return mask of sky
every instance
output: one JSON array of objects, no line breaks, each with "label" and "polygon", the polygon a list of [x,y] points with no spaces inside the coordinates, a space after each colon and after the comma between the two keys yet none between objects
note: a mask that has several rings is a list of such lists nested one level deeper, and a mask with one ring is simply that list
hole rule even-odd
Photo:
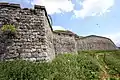
[{"label": "sky", "polygon": [[0,0],[0,2],[18,3],[21,4],[21,7],[32,8],[33,8],[33,5],[40,5],[45,6],[48,14],[51,15],[53,23],[53,25],[52,26],[54,30],[69,30],[79,35],[80,36],[96,35],[101,36],[107,37],[113,40],[116,45],[119,46],[120,46],[120,14],[119,6],[120,4],[120,0]]}]

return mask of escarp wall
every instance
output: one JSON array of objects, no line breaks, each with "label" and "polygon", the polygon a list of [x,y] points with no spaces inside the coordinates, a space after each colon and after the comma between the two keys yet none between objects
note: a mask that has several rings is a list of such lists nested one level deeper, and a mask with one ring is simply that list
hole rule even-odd
[{"label": "escarp wall", "polygon": [[35,5],[34,8],[35,9],[29,9],[27,8],[21,9],[19,4],[18,4],[0,3],[0,25],[3,26],[1,25],[11,24],[15,26],[17,30],[17,37],[11,40],[13,41],[11,45],[5,45],[5,44],[1,42],[0,44],[1,46],[5,46],[7,47],[3,49],[6,49],[4,53],[1,49],[0,55],[1,59],[7,59],[18,58],[18,57],[22,59],[37,60],[52,60],[54,58],[55,54],[53,43],[52,30],[51,26],[50,25],[48,20],[47,13],[44,6]]},{"label": "escarp wall", "polygon": [[113,50],[117,49],[116,45],[108,38],[94,35],[90,35],[90,36],[83,37],[76,40],[77,44],[77,50]]},{"label": "escarp wall", "polygon": [[3,35],[1,30],[0,32],[0,59],[2,60],[17,59],[21,59],[34,61],[41,60],[49,61],[56,57],[55,56],[55,55],[67,53],[77,53],[77,51],[88,50],[113,50],[117,49],[115,44],[109,39],[104,37],[96,36],[92,35],[92,36],[83,37],[81,38],[75,34],[69,31],[63,32],[57,32],[53,31],[48,18],[46,10],[44,6],[35,5],[33,9],[24,8],[22,9],[19,4],[0,3],[0,27],[2,27],[2,25],[11,24],[15,26],[17,31],[16,33],[16,37],[9,39],[4,35]]},{"label": "escarp wall", "polygon": [[72,33],[71,34],[60,32],[54,32],[53,43],[54,41],[55,53],[57,54],[72,53],[77,53],[77,51],[93,50],[114,50],[118,49],[116,45],[113,43],[111,39],[105,37],[93,35],[88,36],[84,37],[79,37]]},{"label": "escarp wall", "polygon": [[73,34],[70,34],[58,32],[54,32],[54,38],[53,39],[54,43],[53,41],[55,49],[55,53],[58,54],[71,53],[77,53],[77,44],[75,40],[75,38]]}]

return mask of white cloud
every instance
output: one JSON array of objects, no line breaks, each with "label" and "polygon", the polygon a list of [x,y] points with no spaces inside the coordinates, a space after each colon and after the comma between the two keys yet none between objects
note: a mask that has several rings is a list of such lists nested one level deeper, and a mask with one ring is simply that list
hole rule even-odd
[{"label": "white cloud", "polygon": [[53,30],[67,30],[61,26],[52,26]]},{"label": "white cloud", "polygon": [[70,28],[65,28],[61,26],[52,26],[53,30],[64,30],[64,31],[68,30],[73,32],[74,31]]},{"label": "white cloud", "polygon": [[82,9],[80,10],[74,10],[75,17],[78,18],[79,17],[84,18],[88,16],[100,16],[106,13],[106,12],[110,12],[110,8],[114,5],[114,0],[85,0],[81,3],[80,1],[80,3],[82,7]]},{"label": "white cloud", "polygon": [[71,0],[33,0],[32,4],[35,5],[33,4],[41,5],[45,6],[48,13],[48,14],[61,13],[66,12],[70,12],[74,9],[74,5]]}]

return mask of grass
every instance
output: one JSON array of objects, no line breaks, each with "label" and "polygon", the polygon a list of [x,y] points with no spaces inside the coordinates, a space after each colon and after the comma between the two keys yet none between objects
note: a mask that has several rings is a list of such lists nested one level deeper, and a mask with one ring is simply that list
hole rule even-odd
[{"label": "grass", "polygon": [[80,53],[80,50],[78,55],[74,54],[66,54],[57,56],[52,62],[48,63],[43,63],[37,62],[37,63],[26,61],[22,61],[20,60],[16,61],[12,61],[0,62],[0,80],[104,80],[102,79],[111,80],[120,80],[120,51],[81,51]]},{"label": "grass", "polygon": [[68,32],[65,30],[54,30],[54,32]]}]

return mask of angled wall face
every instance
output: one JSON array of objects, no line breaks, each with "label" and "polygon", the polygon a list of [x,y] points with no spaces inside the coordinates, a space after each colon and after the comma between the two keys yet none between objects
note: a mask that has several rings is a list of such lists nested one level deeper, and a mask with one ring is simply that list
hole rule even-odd
[{"label": "angled wall face", "polygon": [[[52,38],[52,32],[50,26],[49,28],[49,24],[46,19],[47,15],[44,14],[47,14],[44,7],[42,6],[38,6],[36,5],[34,9],[28,9],[26,8],[22,9],[19,7],[21,6],[16,4],[0,3],[0,24],[2,25],[7,24],[11,24],[15,26],[17,30],[17,36],[16,38],[11,41],[13,41],[11,45],[7,46],[6,47],[6,52],[0,52],[1,59],[8,59],[19,58],[31,60],[50,60],[54,57],[54,53],[55,54],[53,45],[51,44],[53,39]],[[2,45],[3,43],[1,42],[0,44]]]},{"label": "angled wall face", "polygon": [[89,36],[81,38],[77,40],[77,45],[78,51],[83,50],[116,50],[117,48],[115,44],[109,39],[104,37],[98,36],[97,36],[91,35],[93,36]]},{"label": "angled wall face", "polygon": [[[47,49],[46,47],[46,53],[50,61],[51,60],[55,58],[55,51],[53,41],[53,31],[49,20],[48,17],[44,17],[44,25],[46,38],[46,45]],[[44,16],[48,16],[47,15],[46,13],[48,12],[44,11]]]},{"label": "angled wall face", "polygon": [[55,51],[56,55],[61,54],[70,53],[74,53],[75,54],[76,53],[77,55],[77,45],[75,39],[73,35],[63,34],[58,33],[54,33],[54,37],[53,42],[54,40],[53,44],[54,42]]}]

